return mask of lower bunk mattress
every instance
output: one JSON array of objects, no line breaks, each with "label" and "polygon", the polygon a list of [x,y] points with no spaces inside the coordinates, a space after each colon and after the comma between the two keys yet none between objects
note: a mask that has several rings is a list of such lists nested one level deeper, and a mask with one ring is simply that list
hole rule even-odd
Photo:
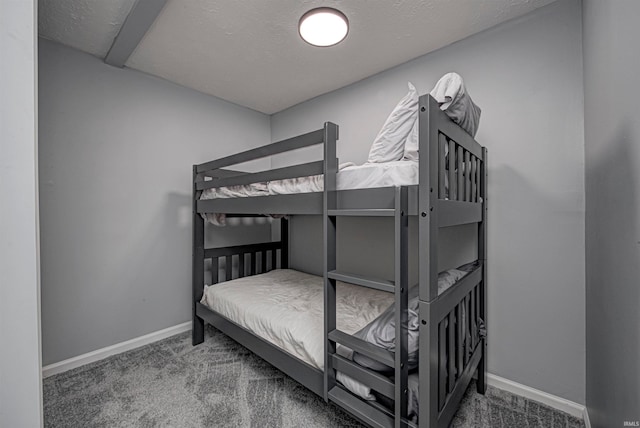
[{"label": "lower bunk mattress", "polygon": [[[277,269],[266,273],[232,280],[205,287],[201,303],[232,321],[316,368],[324,370],[324,287],[323,278],[291,269]],[[353,334],[372,321],[394,302],[394,294],[359,286],[338,282],[336,304],[338,329],[349,334]]]},{"label": "lower bunk mattress", "polygon": [[[205,287],[201,303],[223,316],[299,359],[320,370],[324,370],[324,283],[322,277],[288,269],[279,269],[262,274],[232,280]],[[390,331],[394,333],[394,327],[388,325],[393,318],[393,294],[346,283],[338,282],[336,299],[337,329],[349,334],[354,334],[393,351],[395,337],[386,337]],[[442,293],[478,265],[472,263],[458,268],[439,273],[438,292]],[[375,400],[376,396],[370,388],[338,371],[337,378],[348,390],[366,400]],[[409,375],[409,418],[417,422],[418,410],[418,379],[417,372]],[[409,304],[409,338],[410,366],[412,346],[414,350],[413,360],[417,362],[417,345],[418,328],[417,313]],[[337,353],[362,364],[349,349],[338,345]],[[371,341],[371,332],[379,337]]]}]

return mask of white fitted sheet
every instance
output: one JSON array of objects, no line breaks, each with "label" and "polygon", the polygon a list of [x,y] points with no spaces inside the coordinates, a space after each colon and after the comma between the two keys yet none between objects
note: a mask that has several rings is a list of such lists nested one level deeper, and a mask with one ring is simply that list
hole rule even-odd
[{"label": "white fitted sheet", "polygon": [[[205,287],[202,303],[213,310],[271,343],[313,366],[323,370],[324,366],[324,293],[323,278],[290,269],[280,269],[257,275],[224,282]],[[394,301],[393,294],[354,285],[338,282],[337,291],[337,328],[349,334],[355,333],[378,316]]]}]

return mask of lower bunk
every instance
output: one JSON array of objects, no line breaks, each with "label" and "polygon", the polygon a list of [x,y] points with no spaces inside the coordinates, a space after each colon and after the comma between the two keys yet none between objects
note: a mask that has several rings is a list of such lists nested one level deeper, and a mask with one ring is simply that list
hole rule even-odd
[{"label": "lower bunk", "polygon": [[[483,304],[482,263],[476,262],[443,272],[438,277],[438,299],[431,303],[430,319],[438,319],[437,325],[431,326],[437,333],[436,350],[429,350],[427,342],[420,345],[418,340],[421,321],[418,316],[420,302],[417,296],[417,287],[411,288],[407,320],[409,377],[407,384],[407,419],[397,426],[393,413],[394,403],[393,356],[385,366],[367,357],[367,346],[350,348],[339,345],[331,365],[336,371],[337,386],[326,392],[323,372],[325,365],[324,278],[286,268],[286,247],[280,242],[266,243],[204,250],[204,258],[209,264],[211,285],[196,289],[194,283],[194,318],[193,345],[204,341],[204,322],[208,323],[229,336],[318,395],[339,405],[364,423],[374,427],[419,426],[418,351],[437,357],[433,365],[425,370],[434,370],[431,379],[437,379],[437,395],[430,394],[430,399],[437,400],[437,415],[430,415],[420,426],[429,426],[424,422],[436,420],[438,428],[448,426],[474,373],[478,368],[484,347]],[[395,348],[394,298],[392,293],[339,282],[337,289],[337,334],[352,335],[392,356]]]}]

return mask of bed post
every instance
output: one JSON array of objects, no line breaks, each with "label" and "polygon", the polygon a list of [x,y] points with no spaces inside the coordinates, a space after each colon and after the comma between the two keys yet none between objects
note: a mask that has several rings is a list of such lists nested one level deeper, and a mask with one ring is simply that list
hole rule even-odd
[{"label": "bed post", "polygon": [[436,427],[438,419],[438,322],[430,303],[438,297],[437,286],[438,262],[437,258],[438,222],[436,206],[438,195],[435,188],[438,184],[439,148],[438,125],[436,111],[439,107],[436,101],[429,94],[419,97],[419,154],[418,223],[419,242],[418,246],[419,268],[419,312],[420,316],[419,337],[420,350],[419,355],[419,385],[420,389],[419,404],[420,412],[419,427]]},{"label": "bed post", "polygon": [[[487,149],[483,147],[482,154],[482,167],[481,174],[480,193],[483,203],[483,216],[482,221],[478,226],[478,259],[482,261],[482,285],[479,289],[481,294],[480,299],[481,302],[480,315],[484,323],[484,329],[487,330],[487,233],[487,208],[488,204],[487,199],[487,187],[488,189],[487,174],[488,164]],[[486,333],[482,339],[482,355],[478,365],[477,374],[477,392],[485,395],[487,383],[487,340]]]},{"label": "bed post", "polygon": [[418,116],[419,126],[419,176],[418,199],[418,232],[419,236],[418,251],[418,259],[422,261],[419,265],[419,297],[421,301],[430,302],[436,299],[438,295],[437,286],[438,264],[438,221],[436,208],[438,201],[438,180],[439,152],[438,119],[439,107],[437,103],[429,94],[419,97],[419,112]]},{"label": "bed post", "polygon": [[329,278],[328,272],[336,270],[336,216],[329,216],[329,210],[337,209],[337,198],[336,191],[337,187],[336,176],[338,169],[338,165],[336,149],[336,141],[338,137],[338,126],[327,121],[324,126],[324,182],[323,207],[324,261],[323,265],[324,287],[324,345],[325,349],[324,372],[324,383],[323,398],[327,403],[329,399],[329,391],[336,385],[335,374],[331,362],[331,356],[336,352],[336,344],[329,339],[329,332],[336,330],[336,280]]},{"label": "bed post", "polygon": [[204,220],[197,210],[198,195],[199,191],[196,189],[197,173],[197,165],[193,165],[193,178],[192,182],[193,188],[193,223],[192,274],[192,315],[193,319],[192,332],[192,345],[201,344],[204,340],[204,320],[196,315],[196,303],[200,301],[202,297],[204,284]]},{"label": "bed post", "polygon": [[395,428],[405,427],[403,420],[407,418],[408,387],[407,380],[409,368],[407,363],[408,359],[408,297],[409,291],[408,268],[408,230],[409,224],[408,217],[408,190],[407,186],[396,187],[395,198],[394,229],[395,240],[394,244],[395,286],[395,337],[400,339],[396,341],[394,360],[395,364],[395,391],[394,395],[395,407]]}]

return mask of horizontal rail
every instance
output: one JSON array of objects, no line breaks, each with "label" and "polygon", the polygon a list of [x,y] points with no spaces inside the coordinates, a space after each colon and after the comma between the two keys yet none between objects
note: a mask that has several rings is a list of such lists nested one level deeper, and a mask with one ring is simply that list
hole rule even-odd
[{"label": "horizontal rail", "polygon": [[381,394],[389,398],[393,399],[395,391],[394,383],[384,376],[379,373],[364,367],[352,361],[342,357],[336,354],[332,354],[332,367],[337,370],[366,385],[372,388]]},{"label": "horizontal rail", "polygon": [[339,330],[334,330],[329,333],[329,339],[347,347],[354,351],[366,356],[391,368],[394,368],[394,353],[356,337],[343,332]]},{"label": "horizontal rail", "polygon": [[388,292],[393,293],[395,290],[394,282],[386,280],[367,277],[334,270],[327,273],[328,277],[332,279],[352,284]]},{"label": "horizontal rail", "polygon": [[440,321],[455,308],[455,307],[482,279],[482,272],[484,268],[484,264],[482,261],[478,268],[468,274],[441,294],[437,299],[432,302],[428,303],[432,308],[433,313],[437,320]]},{"label": "horizontal rail", "polygon": [[230,177],[197,182],[196,189],[199,190],[249,184],[263,182],[288,179],[301,177],[318,175],[323,174],[324,166],[324,161],[318,161],[291,166],[253,173],[247,173]]},{"label": "horizontal rail", "polygon": [[229,256],[252,252],[273,250],[282,248],[282,241],[275,241],[273,242],[269,242],[263,243],[234,246],[215,248],[208,248],[204,250],[204,258],[207,259],[215,257]]},{"label": "horizontal rail", "polygon": [[483,219],[483,203],[464,202],[460,201],[442,200],[438,200],[438,227],[445,227],[465,224],[481,222]]},{"label": "horizontal rail", "polygon": [[394,427],[394,419],[381,411],[376,409],[368,404],[364,401],[356,397],[338,386],[334,386],[328,393],[329,399],[338,404],[343,408],[347,410],[359,419],[370,426],[376,428],[390,428]]},{"label": "horizontal rail", "polygon": [[206,172],[201,175],[217,179],[222,178],[232,177],[247,174],[247,172],[228,169],[221,169],[211,170]]},{"label": "horizontal rail", "polygon": [[324,143],[324,128],[277,142],[236,154],[205,163],[196,166],[196,172],[200,173],[257,159],[318,144]]},{"label": "horizontal rail", "polygon": [[322,214],[323,210],[323,192],[314,192],[310,193],[288,194],[262,196],[246,198],[221,198],[196,201],[197,213],[228,213],[261,214],[265,215],[274,214],[288,214],[292,215],[301,214]]},{"label": "horizontal rail", "polygon": [[385,216],[394,216],[395,210],[393,209],[338,209],[334,210],[328,210],[328,216],[354,216],[367,217],[372,216],[376,217]]}]

